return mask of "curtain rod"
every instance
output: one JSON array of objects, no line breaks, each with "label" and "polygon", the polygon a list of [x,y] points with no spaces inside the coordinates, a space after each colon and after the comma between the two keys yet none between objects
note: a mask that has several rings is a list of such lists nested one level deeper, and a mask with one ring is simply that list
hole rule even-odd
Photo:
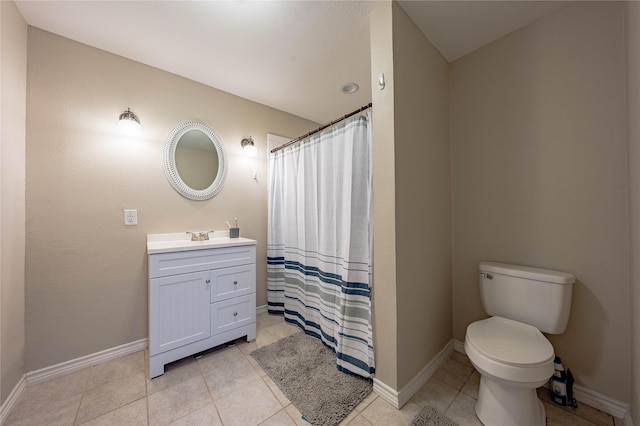
[{"label": "curtain rod", "polygon": [[372,107],[372,103],[370,103],[344,116],[314,130],[304,135],[290,141],[271,150],[270,152],[273,153],[278,151],[284,148],[300,141],[331,126],[340,122],[367,109]]}]

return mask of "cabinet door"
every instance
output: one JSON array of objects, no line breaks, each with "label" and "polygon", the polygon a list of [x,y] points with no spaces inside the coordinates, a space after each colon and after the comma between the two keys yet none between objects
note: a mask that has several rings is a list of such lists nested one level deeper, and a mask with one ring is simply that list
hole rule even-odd
[{"label": "cabinet door", "polygon": [[210,337],[210,296],[209,271],[176,275],[168,277],[150,279],[149,310],[150,340],[149,344],[150,356]]}]

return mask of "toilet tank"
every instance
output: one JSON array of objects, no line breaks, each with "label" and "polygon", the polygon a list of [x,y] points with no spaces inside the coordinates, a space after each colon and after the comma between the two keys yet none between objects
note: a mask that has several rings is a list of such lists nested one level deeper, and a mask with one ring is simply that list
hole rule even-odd
[{"label": "toilet tank", "polygon": [[479,266],[480,276],[480,286],[482,303],[487,314],[491,316],[498,316],[533,325],[541,331],[551,334],[562,334],[566,329],[570,313],[572,294],[572,289],[575,278],[571,273],[493,262],[480,262]]}]

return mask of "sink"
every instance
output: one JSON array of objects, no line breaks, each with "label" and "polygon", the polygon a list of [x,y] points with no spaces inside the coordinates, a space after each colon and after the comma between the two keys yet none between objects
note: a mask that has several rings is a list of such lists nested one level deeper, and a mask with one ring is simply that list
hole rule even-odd
[{"label": "sink", "polygon": [[[197,241],[191,241],[191,232],[158,234],[147,234],[147,254],[153,254],[180,251],[187,251],[223,247],[245,245],[256,245],[255,240],[240,237],[238,238],[229,238],[229,231],[215,231],[209,233],[209,240]],[[198,233],[201,231],[192,231]]]}]

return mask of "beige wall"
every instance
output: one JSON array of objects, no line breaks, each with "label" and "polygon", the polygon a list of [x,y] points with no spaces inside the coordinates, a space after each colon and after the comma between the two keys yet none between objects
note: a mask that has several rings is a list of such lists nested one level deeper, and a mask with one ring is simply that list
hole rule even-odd
[{"label": "beige wall", "polygon": [[[452,333],[450,250],[451,239],[448,90],[447,64],[397,3],[383,3],[371,16],[372,71],[374,114],[373,118],[374,172],[374,322],[377,378],[398,392],[419,373],[451,339]],[[386,88],[380,92],[377,86],[379,73],[385,73]]]},{"label": "beige wall", "polygon": [[25,328],[25,151],[26,99],[27,35],[27,25],[12,1],[1,1],[0,5],[1,31],[1,41],[0,54],[2,58],[0,74],[1,109],[0,120],[1,135],[0,148],[0,385],[0,405],[5,401],[9,394],[24,375]]},{"label": "beige wall", "polygon": [[[393,29],[392,2],[385,2],[370,15],[370,27],[372,75],[373,127],[372,133],[373,157],[373,204],[372,208],[373,224],[373,322],[376,374],[377,379],[394,389],[398,390],[398,340],[396,254],[396,230],[395,179],[396,169],[394,139],[394,94],[395,86],[392,35]],[[384,73],[386,84],[385,90],[379,91],[377,84],[379,73]]]},{"label": "beige wall", "polygon": [[481,260],[500,261],[568,271],[576,275],[571,316],[566,333],[549,337],[557,353],[572,371],[578,384],[622,401],[630,401],[630,336],[628,218],[626,160],[624,15],[622,3],[581,2],[568,7],[454,62],[451,67],[453,191],[453,303],[454,337],[463,341],[468,324],[485,316],[480,301],[476,267]]},{"label": "beige wall", "polygon": [[[268,132],[294,137],[315,128],[316,124],[200,84],[31,27],[28,46],[26,240],[26,371],[32,371],[147,337],[147,279],[146,234],[195,230],[226,229],[225,221],[238,216],[242,235],[258,240],[257,305],[266,305],[266,223],[267,215],[266,136]],[[166,137],[179,122],[193,119],[209,124],[223,141],[228,157],[228,172],[225,186],[214,199],[198,202],[183,198],[170,186],[163,172],[162,151]],[[116,118],[128,106],[140,117],[143,131],[138,137],[126,137],[117,132]],[[252,135],[260,152],[258,159],[242,155],[240,140]],[[123,225],[123,208],[138,209],[138,225],[127,227]],[[254,168],[257,172],[257,180],[251,179]]]},{"label": "beige wall", "polygon": [[640,424],[640,120],[637,119],[640,115],[640,2],[627,2],[626,25],[627,82],[627,118],[629,149],[629,185],[630,207],[631,243],[631,359],[631,414],[635,424]]},{"label": "beige wall", "polygon": [[398,319],[398,385],[401,390],[442,350],[452,337],[451,242],[451,213],[448,64],[398,4],[394,2],[393,15],[394,112],[396,177],[395,181],[397,289]]}]

